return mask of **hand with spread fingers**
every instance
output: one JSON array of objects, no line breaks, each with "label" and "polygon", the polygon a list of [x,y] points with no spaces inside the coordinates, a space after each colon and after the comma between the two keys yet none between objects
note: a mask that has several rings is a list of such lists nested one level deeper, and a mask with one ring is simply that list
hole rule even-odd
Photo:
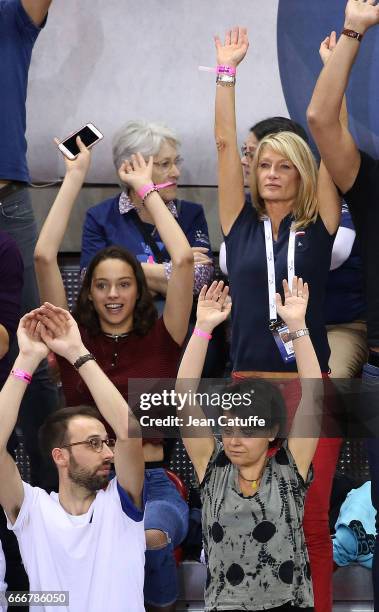
[{"label": "hand with spread fingers", "polygon": [[208,289],[205,285],[201,290],[198,299],[196,327],[204,331],[210,332],[219,324],[226,320],[231,311],[232,304],[229,295],[229,287],[224,285],[223,281],[214,281]]},{"label": "hand with spread fingers", "polygon": [[224,44],[217,35],[214,37],[217,54],[217,61],[218,65],[224,65],[236,67],[244,58],[247,52],[249,45],[247,30],[246,28],[234,27],[234,28],[226,32]]},{"label": "hand with spread fingers", "polygon": [[140,188],[152,182],[153,158],[151,155],[147,163],[140,152],[132,155],[130,160],[125,160],[119,169],[118,173],[121,181],[136,191]]},{"label": "hand with spread fingers", "polygon": [[41,338],[50,350],[65,358],[73,364],[80,356],[88,353],[83,344],[79,330],[76,322],[68,311],[46,302],[42,306],[33,313],[34,318],[40,323],[40,330]]},{"label": "hand with spread fingers", "polygon": [[363,35],[371,26],[379,24],[379,6],[376,2],[376,0],[348,0],[345,11],[345,20],[344,27],[347,29],[351,29]]},{"label": "hand with spread fingers", "polygon": [[336,46],[337,42],[337,36],[335,31],[333,31],[320,43],[319,53],[324,66],[329,59],[333,52]]},{"label": "hand with spread fingers", "polygon": [[276,293],[276,304],[278,314],[287,325],[290,331],[295,331],[305,326],[305,317],[309,296],[308,284],[303,282],[302,278],[301,279],[295,276],[290,290],[287,280],[283,280],[284,298],[284,305],[282,301],[280,294]]}]

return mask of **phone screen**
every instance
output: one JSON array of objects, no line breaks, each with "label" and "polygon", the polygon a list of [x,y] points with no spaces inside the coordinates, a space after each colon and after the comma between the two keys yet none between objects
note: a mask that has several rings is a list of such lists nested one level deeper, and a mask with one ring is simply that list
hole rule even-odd
[{"label": "phone screen", "polygon": [[61,143],[75,156],[79,154],[79,149],[76,143],[77,136],[81,136],[80,137],[85,146],[91,145],[98,140],[98,136],[87,126],[83,128],[75,134],[70,137],[66,140]]}]

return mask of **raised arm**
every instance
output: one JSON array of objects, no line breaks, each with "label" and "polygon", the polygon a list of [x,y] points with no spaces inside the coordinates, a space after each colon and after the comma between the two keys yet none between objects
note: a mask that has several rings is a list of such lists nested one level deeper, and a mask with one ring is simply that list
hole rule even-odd
[{"label": "raised arm", "polygon": [[[204,363],[209,341],[208,335],[212,334],[213,329],[227,318],[231,309],[231,303],[228,297],[228,287],[224,287],[224,283],[214,281],[208,290],[204,285],[199,295],[195,330],[201,330],[199,335],[193,334],[188,344],[182,359],[177,377],[176,392],[183,394],[197,391]],[[183,443],[192,462],[200,483],[203,480],[206,468],[215,446],[212,428],[202,427],[200,436],[198,426],[192,429],[185,425],[182,430]],[[196,403],[187,403],[177,416],[183,419],[184,424],[188,423],[190,416],[199,419],[204,418],[204,414],[200,406]]]},{"label": "raised arm", "polygon": [[28,384],[22,377],[22,371],[32,375],[42,359],[47,356],[48,350],[44,343],[40,341],[39,335],[36,331],[37,321],[32,319],[29,315],[25,315],[20,322],[17,334],[19,349],[19,354],[13,366],[13,371],[20,370],[17,377],[11,374],[5,383],[0,393],[0,503],[12,524],[16,520],[24,498],[23,487],[20,474],[14,460],[7,451],[7,444],[11,434],[17,422],[20,405]]},{"label": "raised arm", "polygon": [[[114,454],[115,468],[118,482],[131,497],[136,506],[141,507],[144,476],[144,463],[140,427],[124,398],[95,361],[91,360],[82,365],[78,371],[82,379],[87,386],[101,414],[114,431],[117,439]],[[41,336],[50,349],[65,358],[72,364],[80,357],[90,353],[83,344],[77,324],[71,315],[65,310],[46,303],[36,312],[36,316],[41,323]]]},{"label": "raised arm", "polygon": [[[171,275],[167,286],[166,301],[163,315],[165,324],[168,331],[176,343],[182,345],[187,332],[193,297],[194,269],[194,260],[192,251],[186,238],[181,228],[156,191],[152,191],[144,200],[144,205],[152,217],[159,234],[170,256],[172,264]],[[118,172],[121,180],[131,186],[136,191],[152,183],[152,170],[153,160],[151,156],[147,165],[141,154],[132,155],[132,160],[126,160]]]},{"label": "raised arm", "polygon": [[[321,160],[318,177],[317,194],[318,198],[320,215],[329,233],[334,234],[337,230],[340,222],[341,214],[341,198],[331,176],[322,160]],[[328,62],[336,46],[336,33],[334,30],[330,35],[323,40],[320,46],[319,53],[324,66]],[[342,125],[347,126],[347,117],[346,98],[344,95],[340,112],[340,118]]]},{"label": "raised arm", "polygon": [[[302,397],[294,418],[289,436],[288,446],[295,460],[298,470],[305,480],[317,446],[321,424],[322,408],[320,403],[322,384],[322,376],[318,360],[309,335],[304,335],[293,340],[296,361],[302,389]],[[285,304],[282,304],[281,296],[277,294],[276,298],[278,314],[287,325],[290,333],[306,328],[305,317],[309,295],[307,283],[303,284],[302,279],[294,276],[291,291],[286,280],[283,281]],[[312,437],[306,438],[304,434],[304,424],[306,419],[308,431],[312,432]]]},{"label": "raised arm", "polygon": [[[333,180],[342,192],[346,193],[352,186],[356,178],[360,165],[360,155],[352,136],[347,127],[341,122],[340,113],[343,97],[347,87],[352,67],[359,51],[360,42],[355,38],[351,38],[346,35],[341,35],[330,59],[324,67],[317,82],[307,113],[308,123],[323,160]],[[372,26],[379,23],[379,6],[374,4],[375,0],[349,0],[346,5],[344,28],[363,35]]]},{"label": "raised arm", "polygon": [[22,0],[22,4],[25,10],[28,14],[31,19],[37,26],[41,26],[46,16],[52,1],[53,0]]},{"label": "raised arm", "polygon": [[[218,155],[218,190],[220,223],[224,234],[227,235],[243,207],[245,198],[243,174],[237,140],[235,104],[235,86],[218,83],[216,90],[215,113],[215,136]],[[226,33],[224,45],[219,38],[215,37],[218,65],[236,67],[242,61],[246,54],[249,44],[246,28],[235,28]]]},{"label": "raised arm", "polygon": [[82,186],[90,164],[90,153],[78,137],[77,142],[81,152],[73,162],[65,158],[66,170],[65,178],[40,232],[34,255],[34,260],[40,295],[42,303],[46,301],[50,302],[57,306],[68,309],[67,300],[62,278],[58,264],[57,256],[66,231],[74,204]]}]

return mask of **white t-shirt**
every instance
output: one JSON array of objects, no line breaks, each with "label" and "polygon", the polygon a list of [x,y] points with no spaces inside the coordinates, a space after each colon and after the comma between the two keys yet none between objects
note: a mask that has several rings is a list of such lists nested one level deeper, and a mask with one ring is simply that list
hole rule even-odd
[{"label": "white t-shirt", "polygon": [[24,500],[14,526],[8,521],[8,528],[14,531],[17,537],[23,562],[29,578],[30,591],[69,591],[69,606],[31,606],[29,610],[37,612],[144,612],[143,590],[145,541],[143,511],[136,508],[124,490],[119,486],[115,477],[104,491],[99,491],[86,514],[75,517],[66,512],[60,503],[56,493],[47,494],[44,490],[24,483]]}]

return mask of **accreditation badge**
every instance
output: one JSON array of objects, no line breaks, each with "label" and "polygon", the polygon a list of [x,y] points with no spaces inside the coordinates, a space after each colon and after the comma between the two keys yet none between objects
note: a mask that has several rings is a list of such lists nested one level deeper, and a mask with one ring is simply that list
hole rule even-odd
[{"label": "accreditation badge", "polygon": [[270,324],[270,329],[273,335],[276,344],[278,348],[282,358],[283,362],[287,364],[295,361],[295,356],[292,339],[290,339],[288,326],[281,321],[276,321]]}]

